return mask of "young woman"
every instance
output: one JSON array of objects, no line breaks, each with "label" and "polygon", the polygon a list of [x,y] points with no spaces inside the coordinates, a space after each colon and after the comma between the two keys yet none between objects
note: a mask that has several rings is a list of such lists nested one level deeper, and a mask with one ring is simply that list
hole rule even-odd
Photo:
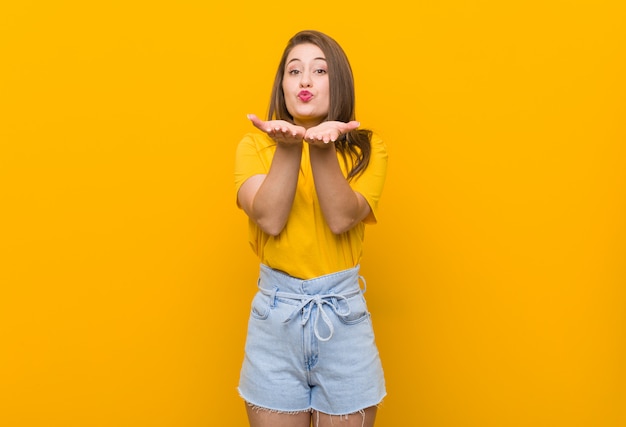
[{"label": "young woman", "polygon": [[253,300],[238,392],[246,402],[251,427],[308,427],[312,422],[317,426],[373,426],[377,408],[386,393],[383,372],[364,295],[365,282],[359,271],[365,224],[374,224],[386,174],[387,152],[383,141],[369,130],[360,129],[355,117],[355,102],[353,76],[347,57],[335,40],[318,31],[301,31],[290,39],[281,58],[274,83],[267,122],[254,115],[247,116],[259,131],[245,135],[237,147],[235,170],[237,202],[249,218],[249,243],[260,260],[259,289]]}]

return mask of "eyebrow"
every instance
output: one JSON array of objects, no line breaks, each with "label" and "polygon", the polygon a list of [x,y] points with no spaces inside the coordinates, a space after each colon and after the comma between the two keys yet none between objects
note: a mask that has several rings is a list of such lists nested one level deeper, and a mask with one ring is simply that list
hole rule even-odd
[{"label": "eyebrow", "polygon": [[[301,59],[297,58],[292,58],[291,60],[286,63],[289,64],[295,61],[301,61]],[[321,60],[326,61],[326,58],[322,57],[317,57],[313,59],[316,60]]]}]

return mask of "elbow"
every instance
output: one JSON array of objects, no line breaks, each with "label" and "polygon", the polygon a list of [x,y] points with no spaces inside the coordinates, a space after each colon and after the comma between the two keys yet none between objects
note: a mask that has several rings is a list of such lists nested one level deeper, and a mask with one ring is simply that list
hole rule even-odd
[{"label": "elbow", "polygon": [[282,232],[285,227],[287,220],[280,215],[264,212],[257,212],[253,209],[250,209],[249,218],[265,233],[269,235],[274,237],[278,235]]},{"label": "elbow", "polygon": [[269,221],[264,221],[260,220],[256,222],[263,232],[269,235],[274,237],[279,235],[283,230],[285,226],[285,222]]},{"label": "elbow", "polygon": [[283,228],[265,228],[261,227],[264,232],[269,235],[273,237],[275,237],[279,235],[282,231]]},{"label": "elbow", "polygon": [[344,233],[349,230],[349,228],[343,229],[345,228],[331,228],[332,233],[335,235],[340,235]]},{"label": "elbow", "polygon": [[356,221],[352,220],[346,220],[342,221],[335,221],[331,223],[327,223],[330,229],[333,234],[338,235],[342,234],[348,231],[354,227],[357,223]]},{"label": "elbow", "polygon": [[342,209],[338,209],[328,210],[325,214],[326,222],[332,233],[336,235],[342,234],[352,229],[363,221],[371,211],[365,199],[356,192],[356,204],[348,206]]}]

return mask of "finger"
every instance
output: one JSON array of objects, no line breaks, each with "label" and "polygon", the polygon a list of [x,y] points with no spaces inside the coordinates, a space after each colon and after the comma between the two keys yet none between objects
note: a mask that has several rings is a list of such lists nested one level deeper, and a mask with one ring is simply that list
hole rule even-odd
[{"label": "finger", "polygon": [[261,128],[264,122],[257,117],[256,115],[252,114],[247,114],[247,118],[251,121],[254,126],[258,128]]},{"label": "finger", "polygon": [[294,137],[300,137],[298,138],[303,139],[305,138],[306,130],[303,128],[299,126],[294,126],[293,129],[293,133]]},{"label": "finger", "polygon": [[273,130],[269,124],[269,122],[264,121],[258,118],[256,115],[252,114],[248,114],[247,116],[254,126],[260,130],[268,134],[273,134]]},{"label": "finger", "polygon": [[345,132],[347,132],[356,129],[360,126],[360,122],[354,120],[347,123],[346,122],[345,129],[346,129]]}]

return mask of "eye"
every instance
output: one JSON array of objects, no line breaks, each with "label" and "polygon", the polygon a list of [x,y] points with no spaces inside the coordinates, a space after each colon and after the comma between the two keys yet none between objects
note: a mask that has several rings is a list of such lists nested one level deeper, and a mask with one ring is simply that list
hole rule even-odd
[{"label": "eye", "polygon": [[327,70],[325,69],[316,69],[314,72],[317,74],[326,74],[327,72]]},{"label": "eye", "polygon": [[300,73],[300,70],[296,69],[293,69],[288,71],[288,74],[292,75],[296,75]]}]

